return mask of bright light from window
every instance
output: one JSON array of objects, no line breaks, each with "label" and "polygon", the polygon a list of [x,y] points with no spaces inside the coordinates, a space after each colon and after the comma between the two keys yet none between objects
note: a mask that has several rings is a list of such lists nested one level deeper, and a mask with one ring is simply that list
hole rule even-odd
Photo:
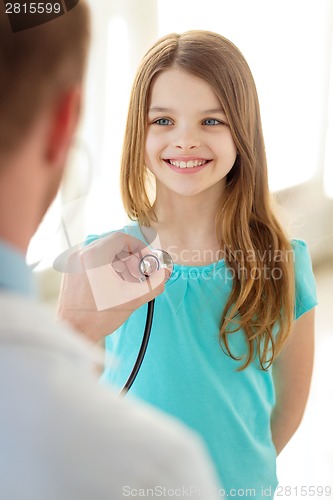
[{"label": "bright light from window", "polygon": [[324,187],[325,193],[328,197],[333,198],[333,48],[332,46],[331,59],[331,71],[329,85],[330,83],[329,92],[328,118],[326,137],[325,160],[324,169]]},{"label": "bright light from window", "polygon": [[[86,228],[87,233],[99,233],[110,230],[111,224],[113,228],[122,227],[125,217],[120,195],[119,184],[119,173],[124,131],[127,113],[128,100],[130,93],[129,43],[128,26],[123,18],[116,17],[111,19],[108,25],[108,33],[106,53],[108,57],[107,59],[105,95],[95,97],[104,101],[104,116],[105,120],[103,132],[101,163],[100,174],[96,176],[95,183],[88,201],[89,207],[87,211]],[[102,206],[100,200],[104,200]]]},{"label": "bright light from window", "polygon": [[57,255],[58,238],[57,235],[60,225],[60,216],[61,208],[60,195],[58,195],[48,210],[43,220],[29,245],[27,255],[27,263],[32,266],[38,266],[38,271],[52,266],[53,260]]}]

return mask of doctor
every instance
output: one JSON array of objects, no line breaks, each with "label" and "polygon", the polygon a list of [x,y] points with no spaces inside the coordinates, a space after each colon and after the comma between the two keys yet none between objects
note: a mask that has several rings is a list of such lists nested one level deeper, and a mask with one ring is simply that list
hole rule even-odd
[{"label": "doctor", "polygon": [[[0,297],[0,498],[10,500],[108,500],[139,496],[179,496],[195,498],[218,498],[207,491],[215,488],[215,476],[200,440],[186,428],[162,415],[130,400],[123,400],[97,383],[94,366],[100,355],[91,349],[91,345],[65,326],[56,325],[51,316],[35,300],[31,273],[25,263],[25,253],[30,240],[59,187],[69,146],[79,117],[81,86],[88,39],[88,13],[83,0],[69,12],[38,26],[13,32],[5,12],[5,2],[0,3]],[[138,300],[132,297],[131,307],[137,306],[161,292],[164,284],[165,274],[156,274],[149,293],[138,292]]]}]

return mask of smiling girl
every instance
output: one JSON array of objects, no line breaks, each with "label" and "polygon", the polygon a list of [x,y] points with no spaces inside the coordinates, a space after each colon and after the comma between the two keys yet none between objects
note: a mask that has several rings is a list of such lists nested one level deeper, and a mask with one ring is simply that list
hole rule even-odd
[{"label": "smiling girl", "polygon": [[[302,241],[288,239],[271,208],[268,190],[266,158],[256,88],[249,68],[241,53],[230,41],[213,32],[191,31],[181,35],[171,34],[158,41],[144,57],[134,83],[130,104],[122,164],[122,191],[125,208],[133,222],[131,233],[144,240],[146,227],[153,228],[158,234],[162,249],[170,252],[175,262],[175,269],[162,295],[157,298],[151,338],[144,363],[130,392],[179,418],[201,434],[208,445],[227,495],[237,498],[244,497],[246,489],[255,498],[273,498],[276,485],[276,456],[291,438],[300,423],[308,395],[313,361],[314,307],[316,303],[315,285],[307,245]],[[146,311],[144,307],[136,311],[118,331],[106,338],[106,350],[116,355],[119,362],[117,371],[105,368],[103,380],[122,386],[130,371],[139,347]]]}]

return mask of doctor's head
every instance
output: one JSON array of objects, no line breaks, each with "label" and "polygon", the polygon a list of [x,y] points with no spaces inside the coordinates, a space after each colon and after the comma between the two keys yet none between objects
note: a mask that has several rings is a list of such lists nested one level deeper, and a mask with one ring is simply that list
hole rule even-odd
[{"label": "doctor's head", "polygon": [[[22,189],[22,197],[34,191],[34,198],[39,204],[38,212],[41,217],[55,195],[60,182],[69,146],[75,129],[79,114],[81,88],[89,40],[89,15],[85,2],[81,0],[74,8],[61,16],[39,25],[15,31],[10,24],[3,1],[0,10],[0,183],[3,191],[14,175],[17,179],[17,189]],[[22,12],[14,16],[25,16],[22,4]]]}]

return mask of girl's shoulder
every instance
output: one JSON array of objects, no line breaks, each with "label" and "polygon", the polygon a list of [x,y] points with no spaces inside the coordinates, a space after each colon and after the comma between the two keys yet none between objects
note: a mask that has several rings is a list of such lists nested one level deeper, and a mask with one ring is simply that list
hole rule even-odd
[{"label": "girl's shoulder", "polygon": [[317,305],[317,298],[315,277],[313,271],[311,258],[309,248],[306,242],[300,239],[291,239],[291,245],[292,249],[295,274],[295,291],[296,295],[295,312],[295,319],[297,319],[303,314]]},{"label": "girl's shoulder", "polygon": [[121,227],[117,229],[113,229],[104,233],[98,234],[90,234],[86,237],[85,241],[85,245],[88,245],[99,239],[114,233],[118,232],[128,234],[141,241],[148,246],[153,243],[157,243],[158,240],[156,232],[152,228],[146,227],[142,228],[137,221],[129,221],[126,225]]},{"label": "girl's shoulder", "polygon": [[292,248],[296,251],[300,249],[306,249],[308,252],[309,250],[308,246],[306,242],[307,241],[305,241],[301,239],[294,238],[290,240],[290,241]]},{"label": "girl's shoulder", "polygon": [[292,239],[290,243],[292,248],[292,256],[294,264],[295,272],[297,278],[299,274],[313,276],[312,262],[309,247],[307,243],[303,240],[299,239]]},{"label": "girl's shoulder", "polygon": [[102,238],[111,234],[112,234],[113,231],[109,231],[111,232],[107,232],[98,234],[89,234],[86,238],[84,244],[87,245],[88,245]]},{"label": "girl's shoulder", "polygon": [[97,234],[97,233],[90,234],[86,237],[85,241],[85,245],[88,245],[93,242],[104,237],[106,237],[116,232],[120,232],[128,234],[141,240],[145,242],[145,239],[143,235],[137,222],[133,221],[134,222],[130,222],[124,226],[116,229],[109,230],[109,231]]}]

